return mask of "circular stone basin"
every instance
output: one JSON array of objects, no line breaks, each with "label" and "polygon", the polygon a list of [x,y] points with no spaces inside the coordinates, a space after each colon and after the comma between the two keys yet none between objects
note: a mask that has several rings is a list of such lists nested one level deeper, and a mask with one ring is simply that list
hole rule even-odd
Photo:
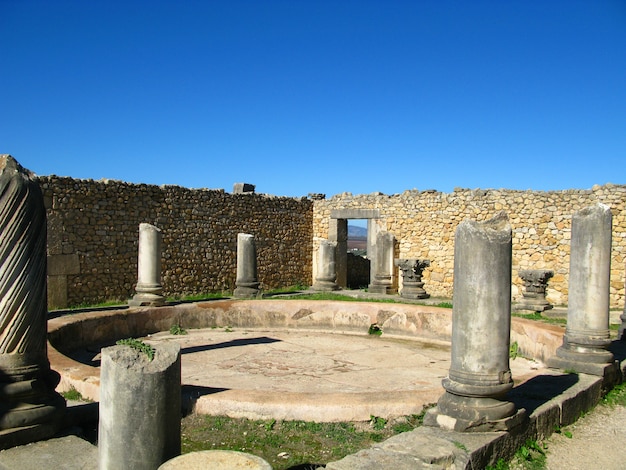
[{"label": "circular stone basin", "polygon": [[[175,341],[181,344],[183,393],[187,406],[200,413],[257,419],[299,419],[313,421],[364,421],[372,415],[386,418],[419,413],[427,403],[435,403],[443,391],[440,380],[447,375],[450,359],[451,309],[403,304],[326,301],[228,300],[152,308],[140,308],[74,314],[49,320],[49,356],[52,368],[61,374],[60,392],[74,387],[84,396],[97,401],[99,397],[99,347],[123,338],[136,337],[153,344],[165,341]],[[521,354],[543,360],[553,354],[562,341],[562,328],[514,318],[511,341],[517,341]],[[541,366],[536,362],[518,358],[510,363],[516,384],[537,375]],[[368,335],[368,329],[374,322],[383,328],[383,336]],[[173,335],[168,332],[173,325],[179,325],[187,331],[187,335]]]}]

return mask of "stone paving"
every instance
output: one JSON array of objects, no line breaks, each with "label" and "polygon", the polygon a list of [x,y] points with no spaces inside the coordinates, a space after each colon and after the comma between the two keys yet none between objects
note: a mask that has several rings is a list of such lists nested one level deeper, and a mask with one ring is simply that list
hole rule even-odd
[{"label": "stone paving", "polygon": [[[145,338],[146,342],[176,341],[181,344],[183,388],[189,394],[200,395],[196,403],[196,411],[209,414],[225,414],[234,417],[316,420],[321,421],[368,420],[371,415],[386,417],[419,413],[424,405],[436,402],[443,390],[440,382],[447,374],[450,362],[450,345],[442,341],[427,341],[395,337],[330,333],[326,331],[304,331],[236,328],[209,329],[189,330],[188,335],[173,335],[165,331]],[[543,367],[540,363],[519,358],[511,362],[514,377],[520,382],[537,374]]]}]

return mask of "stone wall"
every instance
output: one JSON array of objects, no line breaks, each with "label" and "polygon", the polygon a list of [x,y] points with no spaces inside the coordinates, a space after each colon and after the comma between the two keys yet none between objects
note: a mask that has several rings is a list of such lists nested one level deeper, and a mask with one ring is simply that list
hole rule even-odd
[{"label": "stone wall", "polygon": [[612,307],[624,307],[624,272],[626,257],[626,186],[609,185],[595,186],[590,190],[574,190],[543,192],[536,191],[455,189],[452,193],[412,190],[391,196],[378,193],[354,196],[349,193],[340,194],[326,200],[314,200],[313,233],[315,241],[329,236],[331,212],[348,214],[352,213],[377,214],[369,226],[389,231],[396,237],[396,252],[399,258],[425,258],[431,260],[431,266],[424,271],[425,290],[433,296],[452,298],[453,274],[454,237],[457,225],[465,219],[486,220],[502,210],[508,214],[513,231],[513,280],[512,293],[514,301],[521,298],[523,284],[516,272],[523,269],[552,269],[556,275],[549,282],[547,299],[556,306],[567,304],[571,215],[586,206],[599,202],[610,206],[613,216],[613,229],[610,301]]},{"label": "stone wall", "polygon": [[236,239],[239,232],[254,234],[256,240],[259,280],[263,289],[299,284],[310,285],[312,281],[312,201],[305,198],[299,199],[250,193],[230,194],[222,190],[188,189],[176,186],[158,186],[110,181],[79,180],[70,178],[52,176],[38,178],[44,192],[48,220],[48,278],[50,307],[96,303],[111,300],[126,300],[133,295],[137,277],[138,225],[143,222],[151,223],[163,230],[162,281],[165,296],[177,296],[234,290],[236,274]]}]

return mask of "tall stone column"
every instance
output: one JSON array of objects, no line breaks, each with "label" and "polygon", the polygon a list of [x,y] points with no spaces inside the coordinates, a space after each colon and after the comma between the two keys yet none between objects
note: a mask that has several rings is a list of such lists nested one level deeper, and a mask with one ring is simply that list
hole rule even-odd
[{"label": "tall stone column", "polygon": [[161,256],[162,232],[158,227],[142,222],[139,227],[138,258],[138,282],[136,288],[136,293],[133,298],[129,301],[129,305],[134,306],[161,306],[165,304],[165,299],[162,294],[163,289],[161,283]]},{"label": "tall stone column", "polygon": [[50,437],[57,431],[65,408],[65,400],[53,390],[59,382],[59,375],[51,370],[47,355],[47,223],[43,197],[38,183],[34,181],[30,172],[25,169],[10,155],[0,155],[0,425],[0,449]]},{"label": "tall stone column", "polygon": [[239,233],[237,240],[237,261],[236,288],[233,295],[238,298],[255,298],[259,293],[259,283],[257,277],[257,268],[256,249],[254,236],[250,234]]},{"label": "tall stone column", "polygon": [[486,431],[507,430],[519,424],[525,412],[517,412],[514,404],[505,399],[505,394],[514,387],[509,364],[509,356],[511,313],[511,301],[512,231],[505,212],[501,212],[492,219],[485,222],[463,221],[456,230],[454,261],[454,295],[452,329],[451,364],[448,377],[442,381],[445,392],[438,401],[438,405],[428,415],[424,423],[458,431]]},{"label": "tall stone column", "polygon": [[394,251],[394,235],[385,231],[378,234],[376,240],[376,249],[374,259],[374,278],[368,288],[368,292],[383,294],[390,294],[394,293],[393,285]]},{"label": "tall stone column", "polygon": [[337,243],[326,240],[322,240],[318,252],[316,279],[312,287],[314,290],[321,291],[332,291],[340,289],[337,283],[336,261]]},{"label": "tall stone column", "polygon": [[608,206],[600,203],[577,211],[572,217],[567,324],[562,346],[557,349],[556,354],[547,364],[551,367],[574,370],[578,372],[604,376],[612,375],[615,371],[613,354],[607,349],[610,343],[609,320],[610,270],[612,234],[612,215]]}]

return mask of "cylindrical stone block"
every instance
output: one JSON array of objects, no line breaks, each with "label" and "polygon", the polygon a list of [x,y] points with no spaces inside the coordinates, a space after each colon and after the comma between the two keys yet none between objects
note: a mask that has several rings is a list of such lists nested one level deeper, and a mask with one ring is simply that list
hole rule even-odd
[{"label": "cylindrical stone block", "polygon": [[610,343],[609,320],[610,271],[612,234],[612,215],[609,207],[603,204],[598,204],[583,209],[572,216],[572,226],[567,323],[563,346],[557,350],[557,355],[562,358],[585,362],[607,363],[612,361],[613,355],[606,349]]},{"label": "cylindrical stone block", "polygon": [[337,243],[326,240],[322,240],[319,247],[317,263],[317,273],[315,282],[313,286],[313,290],[324,291],[331,291],[339,289],[337,282],[336,261]]},{"label": "cylindrical stone block", "polygon": [[237,239],[237,260],[236,283],[236,288],[234,292],[234,296],[240,298],[246,298],[255,297],[259,292],[259,283],[257,279],[257,268],[256,249],[254,236],[250,234],[239,233]]},{"label": "cylindrical stone block", "polygon": [[181,378],[180,345],[176,343],[163,343],[155,346],[154,359],[150,360],[147,354],[126,345],[119,345],[102,349],[101,358],[100,410],[99,427],[99,469],[104,470],[154,470],[166,461],[180,454],[181,431]]}]

